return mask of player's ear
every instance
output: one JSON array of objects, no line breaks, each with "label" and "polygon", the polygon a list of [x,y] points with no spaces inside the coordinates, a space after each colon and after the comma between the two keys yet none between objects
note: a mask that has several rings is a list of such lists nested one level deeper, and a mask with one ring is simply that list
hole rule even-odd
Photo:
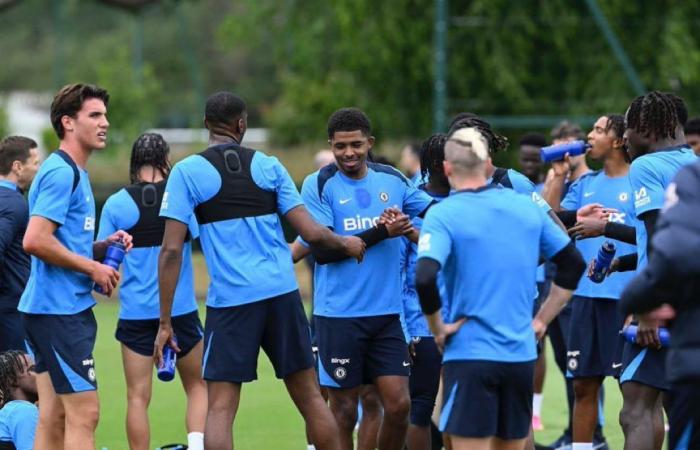
[{"label": "player's ear", "polygon": [[375,142],[375,137],[373,136],[369,136],[368,138],[368,142],[370,149],[372,148]]},{"label": "player's ear", "polygon": [[61,123],[65,131],[73,131],[73,118],[68,115],[63,115],[61,118]]},{"label": "player's ear", "polygon": [[450,162],[446,160],[443,160],[443,168],[444,174],[448,177],[450,177],[452,174],[452,167]]},{"label": "player's ear", "polygon": [[209,124],[206,118],[203,118],[203,122],[204,126],[208,131],[209,128]]}]

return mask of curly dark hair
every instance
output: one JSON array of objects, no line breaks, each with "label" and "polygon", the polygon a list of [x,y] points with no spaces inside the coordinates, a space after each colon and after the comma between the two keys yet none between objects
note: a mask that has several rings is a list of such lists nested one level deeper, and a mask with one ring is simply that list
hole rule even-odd
[{"label": "curly dark hair", "polygon": [[132,151],[130,161],[130,179],[132,184],[138,182],[138,173],[141,168],[149,165],[160,171],[165,178],[169,175],[171,168],[168,156],[170,151],[168,143],[164,139],[162,135],[155,133],[144,133],[137,138],[132,147]]},{"label": "curly dark hair", "polygon": [[329,118],[327,126],[328,138],[332,139],[336,131],[345,131],[347,132],[359,130],[366,137],[371,135],[371,122],[367,115],[361,110],[357,108],[343,108],[334,112]]},{"label": "curly dark hair", "polygon": [[0,353],[0,407],[6,403],[12,400],[12,390],[17,384],[19,378],[24,370],[24,360],[26,353],[18,350],[10,350]]},{"label": "curly dark hair", "polygon": [[438,133],[432,135],[421,143],[419,153],[420,157],[421,175],[424,180],[428,180],[434,172],[442,173],[442,163],[444,160],[444,147],[447,140],[447,135],[442,133]]},{"label": "curly dark hair", "polygon": [[632,129],[647,137],[653,136],[657,140],[668,138],[675,138],[677,126],[682,125],[678,114],[685,108],[684,104],[679,97],[658,91],[652,91],[646,94],[636,97],[631,104],[627,112],[626,119],[626,124],[627,128]]},{"label": "curly dark hair", "polygon": [[623,137],[625,129],[624,116],[619,114],[605,114],[605,116],[608,120],[605,129],[606,133],[612,130],[615,134],[616,137],[621,139]]},{"label": "curly dark hair", "polygon": [[504,151],[508,145],[508,138],[498,134],[493,131],[490,124],[478,116],[468,113],[464,113],[464,117],[452,123],[448,133],[448,138],[458,130],[462,128],[476,128],[484,137],[487,141],[489,148],[489,153],[493,154],[499,151]]}]

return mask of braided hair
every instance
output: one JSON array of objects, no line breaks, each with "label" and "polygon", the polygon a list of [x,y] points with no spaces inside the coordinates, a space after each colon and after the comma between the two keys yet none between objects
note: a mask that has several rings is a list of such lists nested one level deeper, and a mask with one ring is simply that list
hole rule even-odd
[{"label": "braided hair", "polygon": [[451,126],[448,133],[448,137],[452,135],[456,131],[462,128],[475,128],[483,135],[487,142],[489,147],[489,153],[492,154],[506,149],[508,145],[508,139],[505,137],[498,134],[493,131],[490,124],[478,116],[472,115],[474,116],[468,116],[454,122]]},{"label": "braided hair", "polygon": [[622,139],[625,131],[624,116],[619,114],[606,114],[605,116],[608,120],[605,129],[606,133],[612,130],[614,133],[616,138]]},{"label": "braided hair", "polygon": [[130,179],[132,184],[138,183],[138,173],[141,168],[145,166],[151,166],[160,171],[163,176],[167,178],[171,170],[171,166],[168,158],[170,149],[168,144],[160,134],[154,133],[145,133],[137,138],[132,147],[132,151],[130,161]]},{"label": "braided hair", "polygon": [[681,104],[682,100],[678,97],[657,91],[652,91],[634,99],[628,110],[626,118],[628,128],[635,130],[645,137],[653,136],[657,140],[676,137],[676,128],[680,125],[679,111],[682,111]]},{"label": "braided hair", "polygon": [[427,180],[436,172],[442,173],[442,161],[444,161],[444,146],[448,136],[440,132],[429,137],[421,143],[419,153],[420,159],[421,175],[422,179]]},{"label": "braided hair", "polygon": [[17,386],[18,380],[24,371],[24,359],[26,354],[24,352],[16,350],[10,350],[0,353],[0,407],[12,400],[12,389]]}]

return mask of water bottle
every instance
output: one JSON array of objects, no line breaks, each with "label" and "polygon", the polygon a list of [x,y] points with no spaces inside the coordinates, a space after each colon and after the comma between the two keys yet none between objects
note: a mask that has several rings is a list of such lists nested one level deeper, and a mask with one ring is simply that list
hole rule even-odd
[{"label": "water bottle", "polygon": [[[111,243],[107,249],[105,255],[105,257],[102,263],[109,266],[118,271],[126,253],[126,247],[121,240]],[[104,293],[101,286],[96,284],[94,288],[95,291],[101,294],[105,294]]]},{"label": "water bottle", "polygon": [[[621,331],[625,339],[626,340],[631,343],[635,343],[638,329],[637,325],[630,325]],[[663,347],[668,347],[670,342],[670,334],[667,328],[660,327],[658,330],[658,334],[660,342]]]},{"label": "water bottle", "polygon": [[605,241],[599,250],[597,257],[594,263],[594,267],[592,273],[588,278],[595,283],[599,283],[603,282],[610,268],[610,266],[615,256],[616,250],[615,244],[609,241]]},{"label": "water bottle", "polygon": [[565,156],[568,153],[571,157],[584,154],[591,145],[581,140],[574,141],[561,144],[542,147],[540,151],[540,157],[543,162],[559,161],[564,160]]},{"label": "water bottle", "polygon": [[[168,382],[174,379],[175,375],[177,356],[177,354],[173,348],[167,343],[166,343],[163,349],[163,355],[162,362],[161,366],[157,369],[157,377],[162,381]],[[177,343],[176,337],[173,335],[172,339]]]}]

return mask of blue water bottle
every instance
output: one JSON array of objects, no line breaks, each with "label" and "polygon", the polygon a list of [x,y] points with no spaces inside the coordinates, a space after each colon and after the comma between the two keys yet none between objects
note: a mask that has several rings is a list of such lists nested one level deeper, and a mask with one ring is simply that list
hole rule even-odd
[{"label": "blue water bottle", "polygon": [[605,241],[599,250],[597,257],[594,263],[594,267],[592,273],[588,278],[595,283],[599,283],[603,282],[610,268],[610,266],[615,256],[616,250],[615,244],[609,241]]},{"label": "blue water bottle", "polygon": [[[167,343],[166,343],[163,349],[163,354],[162,363],[160,367],[158,367],[157,374],[159,380],[167,382],[173,380],[175,376],[176,364],[177,358],[177,354],[173,348]],[[176,337],[173,335],[172,340],[177,343]]]},{"label": "blue water bottle", "polygon": [[[636,338],[638,329],[637,325],[628,325],[622,332],[626,340],[631,343],[636,343]],[[668,347],[670,340],[670,334],[667,328],[660,327],[658,330],[659,339],[663,347]]]},{"label": "blue water bottle", "polygon": [[575,140],[577,141],[567,142],[567,143],[542,147],[540,151],[541,160],[544,162],[560,161],[564,159],[567,153],[572,157],[584,154],[591,145],[581,140]]},{"label": "blue water bottle", "polygon": [[[107,249],[105,255],[105,257],[102,263],[109,266],[118,271],[126,253],[126,247],[121,240],[111,243]],[[105,294],[100,286],[96,284],[94,288],[95,291],[101,294]]]}]

